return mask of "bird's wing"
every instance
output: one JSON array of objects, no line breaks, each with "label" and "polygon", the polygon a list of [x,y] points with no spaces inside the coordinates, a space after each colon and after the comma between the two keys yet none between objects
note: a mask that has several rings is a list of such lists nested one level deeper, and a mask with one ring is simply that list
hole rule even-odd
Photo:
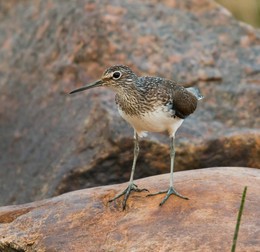
[{"label": "bird's wing", "polygon": [[194,112],[197,106],[198,99],[197,98],[194,94],[182,86],[177,84],[178,83],[174,82],[170,81],[165,81],[166,88],[168,93],[170,92],[171,94],[171,104],[172,108],[175,112],[175,115],[183,119],[185,118]]},{"label": "bird's wing", "polygon": [[173,91],[172,98],[172,107],[175,111],[175,115],[183,119],[185,118],[194,112],[197,106],[197,98],[191,93],[187,91],[184,87],[179,86],[177,86],[181,88],[177,88]]}]

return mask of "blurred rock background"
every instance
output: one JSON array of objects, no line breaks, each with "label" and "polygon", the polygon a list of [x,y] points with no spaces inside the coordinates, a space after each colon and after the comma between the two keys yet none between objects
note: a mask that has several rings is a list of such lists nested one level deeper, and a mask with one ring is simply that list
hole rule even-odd
[{"label": "blurred rock background", "polygon": [[[50,0],[5,1],[1,0],[0,5],[0,182],[0,205],[18,204],[53,196],[72,190],[127,181],[129,177],[132,160],[132,130],[119,116],[114,103],[114,93],[101,88],[73,96],[66,95],[73,89],[98,78],[106,67],[115,64],[127,64],[139,75],[155,75],[177,80],[186,86],[199,86],[205,96],[195,113],[187,119],[177,134],[176,170],[186,170],[218,166],[231,166],[260,167],[260,103],[260,34],[259,30],[239,22],[222,7],[211,1],[204,0],[124,1],[103,1],[81,0],[74,1]],[[141,141],[141,151],[137,166],[136,178],[169,172],[169,149],[167,136],[153,134]]]}]

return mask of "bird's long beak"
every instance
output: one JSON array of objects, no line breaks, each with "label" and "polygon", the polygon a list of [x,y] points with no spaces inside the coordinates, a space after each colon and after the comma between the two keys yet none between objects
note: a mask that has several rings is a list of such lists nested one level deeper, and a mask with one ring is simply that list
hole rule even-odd
[{"label": "bird's long beak", "polygon": [[74,93],[79,92],[92,88],[96,87],[101,86],[103,82],[101,81],[103,80],[99,80],[95,82],[82,87],[74,90],[69,93],[69,94],[73,94]]}]

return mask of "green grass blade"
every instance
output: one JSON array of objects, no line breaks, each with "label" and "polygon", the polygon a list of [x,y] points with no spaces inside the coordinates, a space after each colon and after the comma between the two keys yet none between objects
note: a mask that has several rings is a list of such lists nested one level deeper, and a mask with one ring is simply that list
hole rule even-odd
[{"label": "green grass blade", "polygon": [[235,252],[236,248],[236,246],[239,230],[241,219],[241,218],[243,211],[245,199],[246,198],[247,186],[245,186],[242,197],[239,211],[238,215],[237,220],[236,226],[233,239],[233,243],[232,247],[231,252]]}]

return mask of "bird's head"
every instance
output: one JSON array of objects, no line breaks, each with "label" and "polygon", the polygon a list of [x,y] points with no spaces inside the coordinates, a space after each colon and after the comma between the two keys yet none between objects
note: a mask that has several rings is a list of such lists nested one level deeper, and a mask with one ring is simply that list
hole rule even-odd
[{"label": "bird's head", "polygon": [[134,85],[135,81],[137,81],[138,78],[128,66],[120,65],[115,65],[117,66],[108,67],[110,68],[106,69],[101,78],[93,83],[87,85],[77,89],[70,92],[70,94],[86,90],[92,88],[102,86],[110,88],[115,91],[118,92],[132,85]]}]

